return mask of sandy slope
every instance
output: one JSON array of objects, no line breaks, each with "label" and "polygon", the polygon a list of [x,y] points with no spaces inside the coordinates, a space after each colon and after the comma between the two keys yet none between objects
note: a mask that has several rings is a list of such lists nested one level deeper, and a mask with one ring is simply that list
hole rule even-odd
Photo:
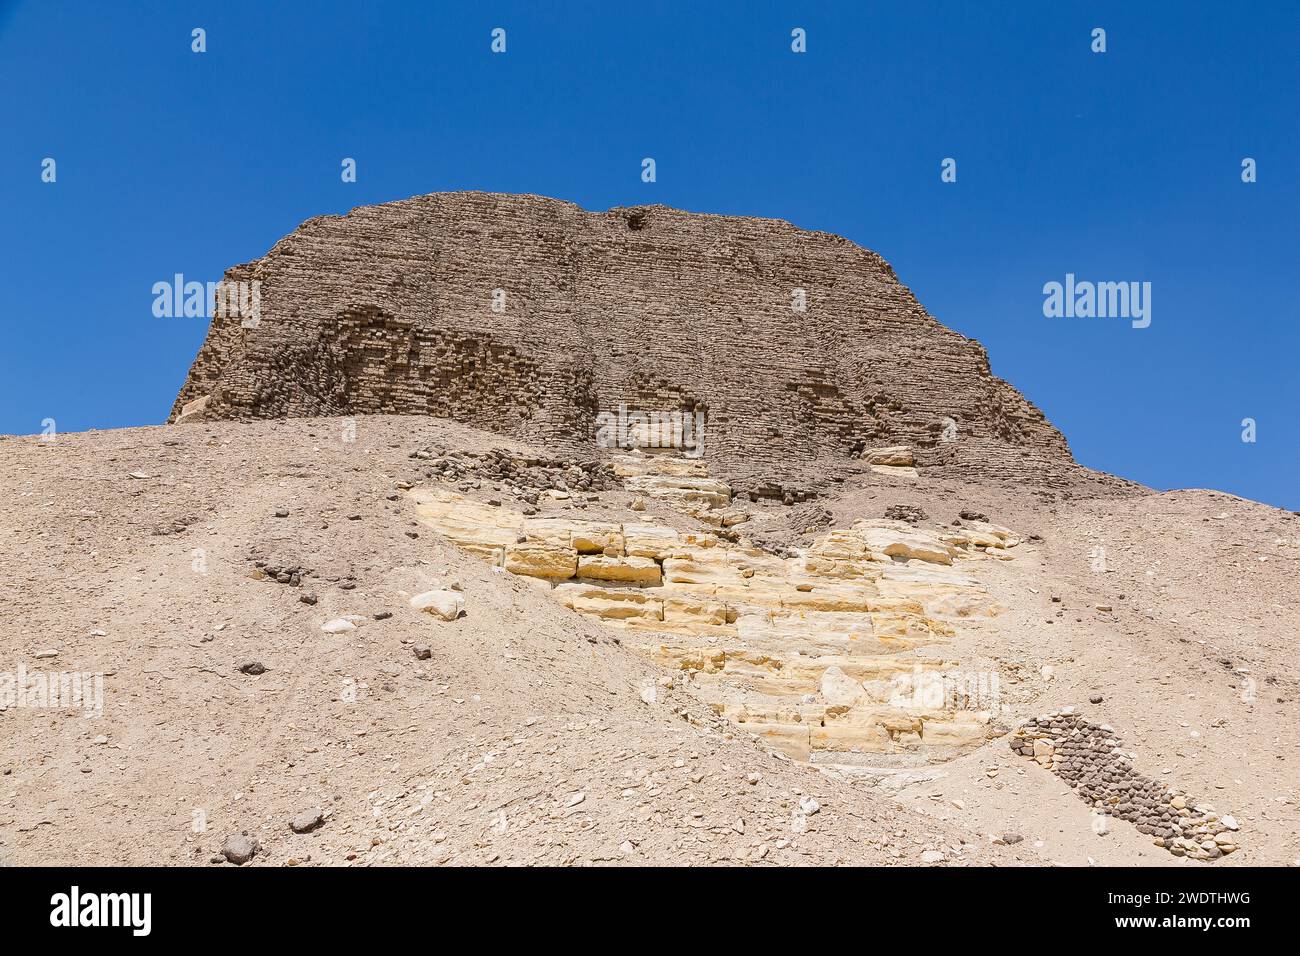
[{"label": "sandy slope", "polygon": [[[263,843],[260,864],[691,862],[918,864],[925,850],[943,850],[946,863],[1179,863],[1120,822],[1105,837],[1092,833],[1086,808],[1048,773],[1012,755],[1001,739],[913,780],[839,777],[793,763],[719,721],[667,675],[620,645],[618,635],[559,606],[532,587],[450,547],[419,526],[394,482],[421,475],[407,451],[435,440],[466,451],[511,444],[458,425],[424,418],[360,418],[355,442],[343,442],[340,420],[202,424],[0,441],[0,596],[11,624],[0,639],[0,669],[104,671],[105,711],[93,720],[69,711],[12,706],[0,714],[0,860],[9,863],[207,863],[230,833],[245,830]],[[1139,755],[1139,768],[1197,791],[1242,821],[1244,849],[1219,865],[1288,862],[1300,856],[1295,653],[1300,518],[1211,492],[1041,500],[1017,488],[874,478],[847,487],[828,505],[838,518],[879,515],[885,504],[915,503],[944,523],[966,506],[1041,539],[989,573],[1007,613],[964,637],[963,658],[1023,678],[1005,685],[1009,721],[1071,703],[1112,723]],[[465,590],[467,617],[439,624],[409,608],[408,595],[455,581]],[[248,577],[258,559],[311,568],[300,588]],[[325,634],[320,625],[343,614],[392,613],[346,634]],[[294,835],[287,820],[314,806],[329,811],[324,827]],[[1105,545],[1110,573],[1092,571],[1089,548]],[[1013,847],[993,846],[988,836],[1012,830],[1027,838]],[[258,677],[237,670],[252,660],[266,665]],[[429,644],[431,658],[417,661],[412,644]]]},{"label": "sandy slope", "polygon": [[[406,501],[392,499],[394,478],[415,476],[405,451],[433,439],[468,448],[501,442],[450,424],[424,419],[362,419],[355,444],[343,443],[337,420],[147,428],[0,442],[0,594],[12,625],[3,638],[5,666],[106,672],[104,714],[92,720],[73,712],[12,707],[0,714],[0,854],[8,863],[207,863],[230,833],[244,829],[263,843],[262,862],[590,863],[625,860],[666,864],[761,860],[771,863],[917,863],[925,849],[942,849],[954,860],[1013,862],[1028,855],[986,846],[960,827],[937,828],[857,784],[832,781],[732,732],[689,696],[656,683],[664,675],[619,645],[616,635],[571,613],[525,585],[418,531]],[[439,625],[408,607],[407,595],[454,580],[467,595],[467,617]],[[276,555],[314,569],[300,589],[248,577],[255,558]],[[394,615],[338,636],[321,632],[322,623],[343,613]],[[288,819],[312,806],[332,812],[325,826],[308,835],[290,833]],[[409,642],[430,644],[432,658],[417,662]],[[236,670],[254,659],[268,669],[258,677]],[[821,808],[810,815],[795,810],[811,796]],[[298,600],[307,591],[320,596],[314,607]],[[187,522],[181,533],[154,533]],[[193,832],[196,811],[207,831]]]},{"label": "sandy slope", "polygon": [[[850,492],[835,510],[872,514],[884,505],[904,501],[922,505],[933,518],[950,519],[960,506],[986,511],[991,519],[1043,537],[1016,550],[1016,560],[988,568],[989,587],[1009,609],[954,653],[1021,676],[1003,685],[1011,724],[1047,710],[1070,705],[1116,728],[1141,772],[1192,793],[1237,818],[1246,834],[1241,851],[1216,865],[1287,864],[1300,860],[1300,741],[1297,636],[1300,631],[1300,516],[1213,491],[1180,491],[1124,497],[1039,501],[1016,488],[966,487],[953,491],[922,479],[914,484]],[[903,798],[939,817],[987,831],[1016,828],[1050,860],[1070,864],[1167,865],[1178,863],[1125,823],[1111,821],[1107,835],[1094,834],[1089,810],[1058,779],[1011,753],[1000,740],[932,771],[941,778],[907,787]],[[1051,681],[1041,676],[1044,664],[1054,671]]]}]

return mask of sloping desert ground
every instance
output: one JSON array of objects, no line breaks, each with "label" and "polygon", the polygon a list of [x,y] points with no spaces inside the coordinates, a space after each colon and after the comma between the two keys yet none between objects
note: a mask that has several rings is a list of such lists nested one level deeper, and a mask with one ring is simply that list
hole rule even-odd
[{"label": "sloping desert ground", "polygon": [[[412,451],[548,453],[437,418],[361,416],[348,442],[343,419],[200,423],[0,440],[0,593],[9,623],[0,640],[0,671],[103,673],[102,713],[19,705],[0,710],[0,860],[7,864],[225,864],[226,839],[241,832],[260,845],[250,865],[504,864],[1253,865],[1300,862],[1296,635],[1300,627],[1300,516],[1212,491],[1108,494],[862,471],[816,501],[815,530],[846,528],[901,504],[921,509],[916,528],[937,533],[969,509],[1018,534],[1017,548],[971,565],[1000,613],[961,623],[937,653],[1000,679],[1001,705],[982,742],[950,754],[853,752],[853,759],[799,760],[711,708],[691,671],[638,651],[644,633],[609,626],[564,606],[541,588],[456,546],[421,519],[418,492],[444,486]],[[1120,819],[1098,834],[1093,813],[1054,773],[1011,752],[1006,735],[1028,718],[1066,706],[1114,728],[1140,772],[1236,818],[1237,850],[1210,863],[1176,857]],[[546,515],[693,526],[691,516],[619,489],[539,500],[534,509]],[[809,508],[762,502],[736,530],[789,555],[810,547]],[[532,507],[501,483],[474,479],[453,489],[483,507]],[[410,597],[433,589],[463,594],[465,616],[446,622],[412,606]],[[299,569],[296,585],[265,576],[265,565]],[[352,629],[330,634],[322,625],[351,616]]]}]

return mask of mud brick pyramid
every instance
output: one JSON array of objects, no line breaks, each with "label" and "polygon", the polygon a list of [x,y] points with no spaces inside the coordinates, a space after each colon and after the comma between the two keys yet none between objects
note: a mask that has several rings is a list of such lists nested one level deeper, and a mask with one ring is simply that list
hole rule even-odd
[{"label": "mud brick pyramid", "polygon": [[[767,493],[854,459],[870,446],[911,445],[919,466],[969,476],[1052,482],[1079,476],[1063,436],[1017,390],[992,375],[985,349],[933,319],[880,256],[836,235],[800,230],[783,221],[695,214],[655,205],[590,213],[568,202],[528,195],[443,192],[309,220],[256,261],[229,269],[226,281],[260,281],[261,321],[246,329],[238,317],[216,318],[171,414],[235,419],[401,412],[444,417],[575,454],[594,453],[598,414],[619,409],[703,412],[707,423],[704,450],[712,469],[739,489]],[[493,312],[494,290],[504,290],[504,312]],[[803,290],[807,311],[795,310],[796,290]]]}]

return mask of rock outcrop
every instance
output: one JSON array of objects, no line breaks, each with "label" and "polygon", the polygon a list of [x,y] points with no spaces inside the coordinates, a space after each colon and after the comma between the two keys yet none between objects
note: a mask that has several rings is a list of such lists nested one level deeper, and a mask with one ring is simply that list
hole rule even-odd
[{"label": "rock outcrop", "polygon": [[[801,230],[783,221],[696,214],[658,206],[589,213],[570,203],[534,196],[448,192],[310,219],[258,260],[228,270],[227,283],[259,283],[257,316],[219,315],[171,412],[173,420],[412,412],[449,418],[578,456],[594,452],[602,413],[673,412],[698,417],[704,434],[691,437],[713,470],[739,491],[782,497],[792,488],[809,488],[874,448],[869,461],[878,471],[911,471],[892,450],[909,445],[917,467],[977,476],[1061,483],[1078,472],[1063,438],[1019,392],[993,375],[983,347],[933,320],[881,257],[838,236]],[[633,421],[626,433],[642,434],[646,427]]]},{"label": "rock outcrop", "polygon": [[[725,532],[726,516],[749,517],[726,507],[730,494],[726,484],[699,472],[699,463],[649,456],[614,456],[613,466],[629,490],[644,490],[651,478],[675,479],[675,495],[663,494],[664,501],[719,528],[686,530],[649,520],[588,519],[569,514],[535,515],[474,499],[442,482],[409,490],[422,522],[462,548],[532,583],[568,608],[627,632],[622,642],[685,677],[693,691],[721,715],[799,759],[852,765],[856,754],[886,754],[921,760],[950,756],[993,736],[998,707],[997,686],[970,686],[945,656],[915,654],[919,648],[942,648],[965,620],[994,617],[1002,610],[965,566],[991,558],[1006,558],[1020,540],[1010,530],[982,522],[931,532],[891,519],[864,519],[819,535],[810,548],[784,558],[755,546],[741,534]],[[552,489],[546,494],[567,500],[568,492]]]}]

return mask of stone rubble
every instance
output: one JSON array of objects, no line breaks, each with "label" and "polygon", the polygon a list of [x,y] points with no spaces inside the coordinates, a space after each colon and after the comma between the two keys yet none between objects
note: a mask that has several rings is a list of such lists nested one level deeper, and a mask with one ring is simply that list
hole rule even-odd
[{"label": "stone rubble", "polygon": [[530,491],[603,491],[620,487],[611,465],[601,461],[515,455],[504,449],[495,449],[479,454],[464,452],[448,452],[443,446],[429,446],[412,451],[408,457],[428,462],[427,476],[453,482],[481,481],[498,482],[506,489],[522,495]]},{"label": "stone rubble", "polygon": [[1061,777],[1082,799],[1100,813],[1132,823],[1140,833],[1152,836],[1154,844],[1176,855],[1201,860],[1213,860],[1234,852],[1239,846],[1235,833],[1239,826],[1231,816],[1220,817],[1211,806],[1198,804],[1195,800],[1137,772],[1112,726],[1089,722],[1068,707],[1030,719],[1008,738],[1011,749]]}]

